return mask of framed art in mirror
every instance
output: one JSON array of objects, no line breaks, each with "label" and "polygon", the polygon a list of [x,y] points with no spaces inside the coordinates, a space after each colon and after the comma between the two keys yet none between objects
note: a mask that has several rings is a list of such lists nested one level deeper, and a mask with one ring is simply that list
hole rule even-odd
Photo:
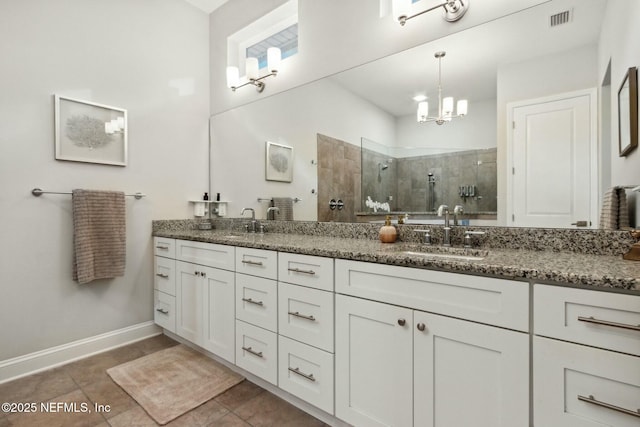
[{"label": "framed art in mirror", "polygon": [[55,159],[63,160],[123,166],[127,165],[127,110],[81,100],[55,95]]},{"label": "framed art in mirror", "polygon": [[266,144],[266,177],[265,175],[266,180],[271,181],[292,182],[293,174],[293,148],[289,146],[279,144],[267,141]]},{"label": "framed art in mirror", "polygon": [[638,143],[638,100],[637,77],[637,67],[630,67],[627,71],[618,92],[618,117],[619,139],[619,156],[622,157],[627,155],[637,147]]}]

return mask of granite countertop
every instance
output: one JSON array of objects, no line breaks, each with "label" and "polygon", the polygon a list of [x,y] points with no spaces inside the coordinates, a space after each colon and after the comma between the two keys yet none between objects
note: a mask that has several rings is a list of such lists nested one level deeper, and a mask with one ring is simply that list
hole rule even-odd
[{"label": "granite countertop", "polygon": [[486,275],[519,280],[535,280],[540,282],[583,286],[611,290],[625,290],[640,294],[640,262],[623,260],[621,256],[605,255],[595,255],[567,252],[502,249],[473,249],[453,248],[455,254],[481,256],[482,259],[472,260],[430,257],[404,252],[436,252],[444,250],[436,246],[431,247],[415,243],[398,242],[391,244],[383,244],[376,240],[279,233],[253,234],[221,230],[202,231],[198,230],[161,230],[153,232],[154,236],[230,245],[361,261],[463,273]]}]

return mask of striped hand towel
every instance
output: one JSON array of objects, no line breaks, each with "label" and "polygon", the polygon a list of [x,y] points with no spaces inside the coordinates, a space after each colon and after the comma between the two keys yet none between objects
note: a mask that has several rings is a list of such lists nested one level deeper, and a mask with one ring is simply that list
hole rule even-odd
[{"label": "striped hand towel", "polygon": [[97,279],[110,278],[124,275],[126,251],[125,199],[124,192],[98,191],[77,189],[72,191],[72,199],[74,234],[74,254],[73,279],[82,285]]}]

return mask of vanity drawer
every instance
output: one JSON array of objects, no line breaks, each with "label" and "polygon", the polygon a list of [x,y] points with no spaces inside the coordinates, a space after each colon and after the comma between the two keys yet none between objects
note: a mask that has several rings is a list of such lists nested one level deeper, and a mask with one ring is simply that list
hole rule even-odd
[{"label": "vanity drawer", "polygon": [[233,271],[235,268],[235,247],[231,246],[201,242],[181,240],[176,240],[176,259],[197,264]]},{"label": "vanity drawer", "polygon": [[337,259],[335,263],[335,292],[435,313],[526,332],[529,332],[529,284],[524,282],[404,267]]},{"label": "vanity drawer", "polygon": [[165,293],[171,295],[175,296],[176,287],[175,282],[175,275],[176,267],[175,260],[158,256],[154,256],[154,289]]},{"label": "vanity drawer", "polygon": [[534,288],[534,334],[540,335],[636,355],[640,355],[640,296],[604,292],[536,284]]},{"label": "vanity drawer", "polygon": [[[541,337],[534,337],[533,345],[534,353],[533,367],[534,379],[534,422],[536,426],[576,426],[593,427],[598,426],[635,427],[639,425],[640,419],[637,412],[640,408],[640,357],[632,356]],[[598,404],[599,402],[617,407],[613,408]]]},{"label": "vanity drawer", "polygon": [[283,335],[333,353],[334,307],[334,293],[283,283],[278,283],[278,318],[279,334]]},{"label": "vanity drawer", "polygon": [[244,322],[237,319],[236,324],[236,365],[277,386],[277,371],[278,365],[277,358],[278,354],[277,343],[277,334]]},{"label": "vanity drawer", "polygon": [[154,237],[154,255],[159,256],[170,258],[175,258],[175,239],[159,237]]},{"label": "vanity drawer", "polygon": [[277,252],[273,251],[258,249],[240,247],[236,247],[236,272],[246,274],[277,280]]},{"label": "vanity drawer", "polygon": [[334,278],[333,259],[324,257],[279,252],[278,257],[278,281],[285,282],[330,291],[334,291],[333,281]]},{"label": "vanity drawer", "polygon": [[176,319],[175,310],[176,302],[175,297],[157,290],[154,293],[154,322],[163,328],[173,333],[176,333]]},{"label": "vanity drawer", "polygon": [[334,358],[333,354],[318,349],[281,336],[279,336],[278,386],[282,389],[330,414],[334,413],[333,401],[334,397]]},{"label": "vanity drawer", "polygon": [[236,303],[236,318],[252,324],[272,331],[277,333],[277,282],[269,279],[252,276],[236,273],[236,285],[235,289]]}]

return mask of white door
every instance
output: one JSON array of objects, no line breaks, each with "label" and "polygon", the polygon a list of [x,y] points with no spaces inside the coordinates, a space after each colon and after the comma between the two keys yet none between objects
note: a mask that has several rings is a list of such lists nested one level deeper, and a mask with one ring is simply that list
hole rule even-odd
[{"label": "white door", "polygon": [[235,363],[235,274],[230,271],[206,267],[201,267],[204,281],[203,296],[203,312],[204,316],[203,347],[230,362]]},{"label": "white door", "polygon": [[527,427],[529,423],[529,338],[528,334],[422,312],[414,311],[414,425],[424,427],[472,426],[477,427]]},{"label": "white door", "polygon": [[206,267],[180,261],[176,261],[176,334],[198,345],[202,345],[202,321],[203,317],[202,308],[202,292],[203,286],[202,284],[201,273]]},{"label": "white door", "polygon": [[597,167],[596,154],[597,146],[595,89],[534,100],[511,103],[508,109],[511,115],[512,130],[509,145],[510,169],[507,192],[508,196],[508,225],[517,226],[563,228],[580,227],[590,228],[597,226]]},{"label": "white door", "polygon": [[336,363],[335,384],[335,407],[337,417],[355,426],[384,426],[409,427],[413,425],[413,409],[412,386],[413,381],[412,344],[413,338],[411,328],[413,312],[409,309],[336,294],[336,330],[335,359]]}]

